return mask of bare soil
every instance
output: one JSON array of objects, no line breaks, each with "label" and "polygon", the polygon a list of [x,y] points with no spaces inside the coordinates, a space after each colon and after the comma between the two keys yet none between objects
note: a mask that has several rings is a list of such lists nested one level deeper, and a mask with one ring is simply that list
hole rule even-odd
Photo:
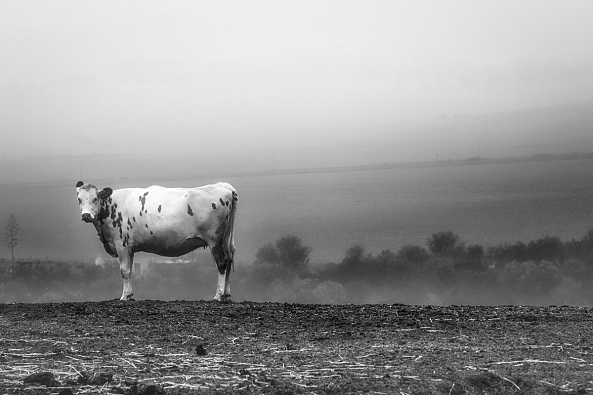
[{"label": "bare soil", "polygon": [[497,307],[377,305],[308,305],[246,302],[225,304],[210,302],[110,301],[97,302],[41,304],[0,304],[0,393],[44,394],[49,393],[159,394],[198,393],[253,394],[265,393],[326,394],[362,393],[413,394],[585,394],[593,391],[592,309],[571,307]]}]

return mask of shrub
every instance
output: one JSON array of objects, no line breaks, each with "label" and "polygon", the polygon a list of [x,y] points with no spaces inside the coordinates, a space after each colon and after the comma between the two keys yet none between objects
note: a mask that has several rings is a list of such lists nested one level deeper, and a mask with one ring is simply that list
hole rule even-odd
[{"label": "shrub", "polygon": [[402,261],[414,265],[420,265],[426,262],[430,257],[427,251],[423,248],[419,246],[411,245],[406,245],[399,249],[396,257],[398,261]]},{"label": "shrub", "polygon": [[482,259],[484,255],[484,248],[480,245],[470,245],[467,249],[467,258],[473,262],[481,262]]},{"label": "shrub", "polygon": [[314,303],[325,303],[336,304],[345,303],[347,300],[347,295],[343,285],[338,282],[330,281],[325,281],[315,286],[312,292],[313,298]]},{"label": "shrub", "polygon": [[527,246],[527,254],[530,260],[540,261],[544,260],[551,261],[560,261],[564,260],[565,254],[565,249],[563,244],[558,237],[546,236],[546,237],[533,241],[529,242]]},{"label": "shrub", "polygon": [[347,281],[357,280],[361,280],[361,276],[367,275],[368,268],[365,264],[367,260],[364,255],[364,248],[359,245],[353,245],[347,249],[344,257],[341,263],[337,267],[336,274],[339,279]]},{"label": "shrub", "polygon": [[572,258],[565,261],[561,268],[561,272],[566,276],[576,280],[582,280],[586,275],[586,266],[582,261]]},{"label": "shrub", "polygon": [[433,254],[441,256],[449,254],[453,252],[456,246],[459,241],[459,237],[451,231],[441,232],[433,234],[427,241],[427,245],[429,249]]},{"label": "shrub", "polygon": [[561,283],[562,277],[558,269],[553,263],[547,261],[543,261],[539,263],[532,261],[514,262],[506,265],[501,275],[502,286],[506,289],[508,296],[514,297],[509,303],[542,305],[550,303],[549,296],[553,291],[553,289]]}]

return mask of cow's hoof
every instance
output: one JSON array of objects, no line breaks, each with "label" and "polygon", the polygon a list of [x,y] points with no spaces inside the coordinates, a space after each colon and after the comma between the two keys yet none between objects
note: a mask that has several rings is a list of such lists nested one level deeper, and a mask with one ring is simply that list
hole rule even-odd
[{"label": "cow's hoof", "polygon": [[131,294],[127,296],[123,296],[118,300],[125,301],[135,301],[135,300],[132,296],[134,295],[132,294]]},{"label": "cow's hoof", "polygon": [[231,300],[231,296],[230,294],[227,294],[223,295],[216,295],[213,299],[221,303],[228,303],[232,302]]}]

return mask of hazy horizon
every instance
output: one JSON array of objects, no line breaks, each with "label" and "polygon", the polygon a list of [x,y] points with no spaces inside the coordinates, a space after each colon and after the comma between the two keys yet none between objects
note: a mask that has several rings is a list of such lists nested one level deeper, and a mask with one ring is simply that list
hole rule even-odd
[{"label": "hazy horizon", "polygon": [[443,116],[430,122],[401,124],[410,134],[405,136],[387,132],[369,131],[366,138],[359,141],[346,140],[330,144],[312,141],[308,145],[292,146],[231,147],[222,154],[214,150],[198,150],[194,153],[165,150],[157,154],[146,154],[141,150],[129,153],[106,152],[83,155],[72,153],[36,155],[32,154],[0,158],[0,184],[74,182],[80,179],[92,182],[129,179],[144,180],[148,185],[167,180],[190,178],[221,178],[274,171],[343,167],[426,162],[458,161],[476,157],[495,159],[526,157],[537,155],[563,155],[575,153],[588,154],[593,152],[593,100],[576,103],[570,103],[474,116],[464,115]]},{"label": "hazy horizon", "polygon": [[[486,156],[512,155],[543,141],[543,151],[590,149],[589,117],[573,124],[564,116],[555,130],[542,130],[533,123],[523,131],[521,122],[505,122],[502,128],[491,121],[481,122],[492,114],[573,103],[593,103],[593,54],[590,50],[592,2],[530,1],[309,2],[265,1],[247,2],[86,2],[62,1],[8,1],[0,3],[0,100],[1,162],[75,156],[79,161],[56,167],[46,162],[36,167],[19,166],[0,175],[6,183],[21,178],[33,180],[116,176],[133,176],[142,171],[157,175],[159,159],[190,174],[185,167],[228,170],[247,168],[260,169],[312,166],[398,162],[470,157],[483,148]],[[120,161],[100,171],[102,162]]]}]

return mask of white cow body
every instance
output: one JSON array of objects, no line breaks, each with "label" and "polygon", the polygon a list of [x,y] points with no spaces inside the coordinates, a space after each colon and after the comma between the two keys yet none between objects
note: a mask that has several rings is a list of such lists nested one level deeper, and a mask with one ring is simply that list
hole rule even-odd
[{"label": "white cow body", "polygon": [[123,282],[122,300],[129,300],[133,294],[130,279],[134,253],[141,251],[169,257],[180,256],[201,247],[209,246],[219,272],[218,285],[214,299],[221,301],[230,301],[230,271],[233,265],[235,248],[233,231],[236,208],[238,200],[236,190],[229,184],[220,182],[216,184],[193,188],[167,188],[156,186],[145,188],[130,188],[114,190],[107,188],[100,191],[93,184],[85,184],[80,181],[77,185],[77,193],[83,222],[92,222],[107,253],[119,259]]}]

